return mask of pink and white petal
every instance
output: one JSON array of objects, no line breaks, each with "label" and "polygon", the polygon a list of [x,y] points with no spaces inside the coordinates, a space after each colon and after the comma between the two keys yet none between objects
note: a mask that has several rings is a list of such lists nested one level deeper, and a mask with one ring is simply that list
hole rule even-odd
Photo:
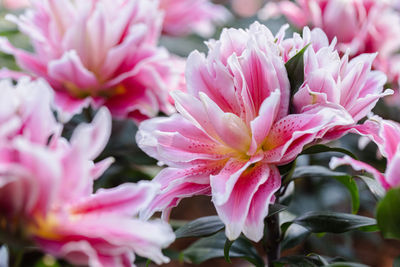
[{"label": "pink and white petal", "polygon": [[206,110],[203,103],[197,98],[189,94],[178,91],[174,91],[170,93],[175,102],[175,105],[178,112],[189,121],[193,123],[194,125],[205,133],[211,138],[218,142],[221,141],[218,136],[214,129],[213,125],[209,118]]},{"label": "pink and white petal", "polygon": [[281,182],[281,176],[279,171],[274,165],[269,165],[270,171],[269,176],[266,182],[259,187],[256,193],[255,193],[251,202],[249,210],[243,230],[244,235],[253,241],[257,242],[263,237],[264,233],[264,219],[268,214],[269,210],[269,206],[273,201],[275,192],[280,188]]},{"label": "pink and white petal", "polygon": [[90,177],[91,177],[95,180],[99,178],[115,161],[116,160],[112,157],[109,157],[107,158],[95,163],[91,169],[90,172]]},{"label": "pink and white petal", "polygon": [[144,219],[150,218],[156,211],[163,211],[163,218],[168,219],[171,209],[179,204],[179,202],[182,198],[191,197],[197,195],[210,195],[209,175],[211,174],[206,171],[205,173],[195,173],[191,175],[180,169],[166,168],[155,177],[154,181],[162,184],[162,191],[157,195],[146,209],[140,212],[140,217]]},{"label": "pink and white petal", "polygon": [[348,111],[353,117],[355,121],[358,121],[368,115],[368,114],[375,106],[379,99],[380,99],[386,96],[393,95],[394,91],[390,89],[388,89],[383,92],[378,94],[369,94],[364,97],[361,98],[356,101],[353,107],[349,108]]},{"label": "pink and white petal", "polygon": [[193,51],[189,56],[187,60],[185,74],[187,86],[187,91],[192,95],[197,97],[201,91],[206,94],[225,112],[230,112],[237,115],[240,114],[240,108],[236,96],[231,74],[230,74],[225,66],[219,61],[215,61],[211,70],[206,67],[207,62],[205,56],[197,51]]},{"label": "pink and white petal", "polygon": [[205,108],[208,118],[218,137],[218,138],[228,146],[236,150],[244,152],[250,147],[251,141],[250,133],[246,125],[242,120],[242,119],[235,114],[226,112],[226,113],[218,107],[218,105],[210,99],[207,95],[200,91],[199,95],[202,102]]},{"label": "pink and white petal", "polygon": [[394,156],[388,162],[387,168],[385,174],[386,181],[390,186],[391,188],[395,188],[400,186],[400,171],[399,167],[400,161],[400,156],[399,145],[398,148]]},{"label": "pink and white petal", "polygon": [[86,89],[94,88],[98,87],[99,83],[95,75],[91,72],[83,65],[81,60],[76,51],[72,50],[65,53],[60,59],[56,60],[50,62],[48,66],[48,73],[51,78],[68,87],[69,90],[77,90],[71,93],[78,93]]},{"label": "pink and white petal", "polygon": [[111,115],[107,108],[101,108],[97,113],[93,121],[89,124],[80,124],[75,130],[70,140],[71,145],[77,147],[81,152],[85,154],[87,159],[95,159],[101,152],[105,147],[108,142],[109,138],[111,134]]},{"label": "pink and white petal", "polygon": [[[153,157],[172,166],[183,165],[191,161],[201,159],[221,159],[229,156],[229,151],[222,145],[216,142],[190,122],[177,113],[169,117],[149,119],[140,124],[138,132],[136,136],[136,140],[140,148]],[[171,153],[176,156],[170,156]]]},{"label": "pink and white petal", "polygon": [[46,77],[48,76],[47,71],[47,66],[46,64],[42,62],[34,55],[17,48],[13,47],[11,43],[9,42],[7,38],[3,37],[0,37],[0,50],[5,53],[8,54],[14,55],[19,66],[24,69],[38,76],[42,77]]},{"label": "pink and white petal", "polygon": [[265,159],[269,162],[283,164],[291,161],[300,153],[305,145],[309,144],[318,138],[322,138],[327,132],[339,126],[346,126],[353,125],[354,122],[350,115],[344,109],[337,105],[329,106],[323,106],[319,105],[308,110],[301,114],[292,114],[278,121],[271,130],[264,145],[265,153]]},{"label": "pink and white petal", "polygon": [[[284,62],[276,55],[272,53],[267,54],[254,44],[249,47],[238,60],[240,65],[240,71],[242,74],[243,81],[246,86],[244,87],[248,92],[242,92],[243,100],[245,103],[249,102],[253,104],[256,115],[265,98],[269,97],[271,93],[277,89],[279,89],[281,93],[281,99],[278,111],[278,119],[288,114],[289,101],[288,103],[290,86],[286,70],[284,66]],[[246,101],[245,97],[250,97],[250,99]]]},{"label": "pink and white petal", "polygon": [[240,170],[240,176],[236,182],[233,189],[230,194],[228,199],[224,204],[220,205],[214,203],[218,214],[221,220],[224,222],[226,235],[229,240],[233,240],[237,239],[242,231],[244,230],[246,219],[249,213],[251,203],[254,196],[259,189],[269,178],[271,172],[268,164],[264,162],[259,162],[248,167],[248,168]]},{"label": "pink and white petal", "polygon": [[156,183],[151,183],[146,181],[142,181],[137,184],[130,184],[126,183],[111,189],[100,189],[94,194],[89,197],[75,203],[71,208],[71,212],[78,215],[80,214],[84,215],[90,213],[98,215],[110,214],[115,213],[121,215],[131,216],[139,213],[142,209],[146,208],[160,189],[160,185]]},{"label": "pink and white petal", "polygon": [[55,108],[56,108],[59,120],[64,123],[68,122],[75,114],[77,114],[81,113],[83,109],[87,107],[92,103],[92,99],[90,97],[82,99],[73,97],[67,92],[63,91],[55,91]]},{"label": "pink and white petal", "polygon": [[59,192],[62,180],[62,167],[56,157],[58,156],[39,145],[34,144],[22,138],[19,138],[14,141],[15,153],[18,160],[17,163],[23,166],[25,171],[28,172],[31,179],[35,178],[35,183],[38,188],[38,195],[30,200],[26,205],[28,214],[31,212],[35,212],[39,214],[46,214],[50,208],[51,204],[57,201],[57,196]]},{"label": "pink and white petal", "polygon": [[282,1],[278,3],[269,2],[264,6],[262,10],[259,11],[259,17],[265,20],[276,17],[280,15],[284,15],[288,20],[298,28],[302,28],[308,24],[309,19],[304,11],[299,6],[292,2],[288,1]]},{"label": "pink and white petal", "polygon": [[225,165],[221,171],[214,175],[210,175],[210,183],[212,191],[213,201],[215,205],[223,205],[228,200],[235,185],[242,174],[249,166],[258,162],[263,158],[259,156],[256,156],[249,160],[242,160],[234,158],[230,159]]},{"label": "pink and white petal", "polygon": [[374,178],[380,182],[383,187],[387,190],[391,187],[387,182],[385,176],[376,169],[373,167],[363,162],[354,159],[348,156],[346,156],[342,158],[333,157],[330,162],[329,165],[331,169],[334,169],[342,165],[350,165],[354,170],[359,171],[366,171],[372,174]]},{"label": "pink and white petal", "polygon": [[280,97],[281,95],[278,89],[272,92],[270,96],[265,99],[261,105],[258,116],[250,123],[251,129],[251,134],[252,138],[251,145],[247,154],[252,155],[256,152],[263,143],[265,139],[268,135],[271,128],[277,117],[280,104]]}]

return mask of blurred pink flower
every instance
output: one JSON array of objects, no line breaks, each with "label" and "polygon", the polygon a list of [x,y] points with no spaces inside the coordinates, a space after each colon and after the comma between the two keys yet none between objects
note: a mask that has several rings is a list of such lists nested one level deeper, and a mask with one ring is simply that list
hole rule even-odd
[{"label": "blurred pink flower", "polygon": [[111,131],[111,114],[104,108],[100,109],[91,124],[82,124],[78,126],[69,142],[60,136],[60,126],[55,122],[50,105],[52,98],[51,90],[41,81],[29,82],[23,79],[15,88],[8,82],[2,81],[0,95],[0,210],[3,232],[13,229],[34,242],[47,253],[64,258],[74,264],[94,266],[132,266],[135,253],[153,260],[157,263],[168,262],[168,258],[162,255],[161,250],[172,242],[174,237],[170,227],[165,223],[159,221],[145,222],[133,217],[150,202],[159,188],[156,184],[145,183],[133,184],[126,184],[110,189],[101,189],[93,194],[93,181],[99,177],[112,162],[112,159],[106,159],[95,164],[93,161],[106,145]]},{"label": "blurred pink flower", "polygon": [[31,5],[29,0],[2,0],[1,3],[5,8],[10,9],[18,9],[25,8]]},{"label": "blurred pink flower", "polygon": [[263,235],[264,219],[268,213],[268,204],[274,202],[274,193],[280,188],[281,178],[277,166],[285,164],[295,159],[302,149],[324,135],[331,127],[353,124],[353,120],[345,111],[321,104],[298,114],[289,114],[290,86],[288,76],[281,53],[282,49],[279,45],[283,32],[275,36],[264,26],[256,22],[247,30],[224,29],[219,41],[208,41],[209,51],[207,56],[196,51],[189,56],[186,69],[187,94],[176,90],[173,95],[178,113],[168,118],[155,118],[141,123],[136,139],[139,145],[146,153],[169,166],[161,171],[153,181],[161,183],[161,192],[142,214],[145,219],[156,211],[162,210],[164,218],[168,217],[170,211],[183,198],[195,195],[211,195],[219,217],[225,224],[227,237],[232,240],[237,238],[242,231],[250,240],[259,241]]},{"label": "blurred pink flower", "polygon": [[[349,50],[349,56],[354,56],[364,53],[373,53],[378,52],[378,60],[375,62],[374,67],[383,71],[387,71],[386,65],[391,65],[391,56],[399,51],[400,47],[400,13],[396,10],[394,1],[388,0],[350,0],[346,1],[340,0],[297,0],[293,2],[285,0],[278,2],[269,2],[259,14],[261,18],[265,19],[281,15],[285,15],[288,20],[297,27],[301,28],[307,25],[321,28],[327,35],[331,42],[336,36],[337,42],[337,48],[344,53]],[[389,81],[397,83],[397,78],[400,72],[393,74],[392,71],[388,71]]]},{"label": "blurred pink flower", "polygon": [[379,181],[383,187],[387,190],[393,187],[400,187],[400,175],[398,167],[400,163],[400,124],[393,121],[384,120],[377,116],[373,116],[362,125],[355,127],[354,132],[370,138],[373,142],[377,144],[379,151],[387,160],[387,165],[385,173],[383,174],[373,167],[365,163],[346,156],[342,158],[333,157],[329,165],[333,169],[341,165],[349,165],[358,171],[364,170],[373,175],[375,179]]},{"label": "blurred pink flower", "polygon": [[57,106],[68,115],[72,115],[80,111],[85,106],[91,104],[97,107],[104,105],[108,107],[114,116],[133,119],[139,121],[156,115],[161,111],[169,114],[174,110],[168,101],[168,89],[177,86],[180,76],[166,50],[157,46],[163,17],[158,8],[158,2],[151,0],[92,0],[82,1],[60,0],[40,0],[33,2],[32,8],[18,18],[9,14],[8,19],[17,23],[21,31],[30,37],[35,53],[31,53],[13,47],[4,37],[0,42],[0,50],[14,55],[20,67],[34,76],[46,79],[55,90]]},{"label": "blurred pink flower", "polygon": [[351,55],[363,53],[371,53],[379,51],[384,57],[400,48],[400,15],[395,11],[389,1],[365,0],[297,0],[293,2],[285,0],[278,2],[269,2],[260,13],[260,16],[266,18],[282,14],[286,16],[288,20],[296,26],[302,28],[307,25],[321,28],[327,35],[330,41],[335,37],[338,39],[338,48],[344,53],[349,47]]},{"label": "blurred pink flower", "polygon": [[230,12],[221,5],[214,4],[209,0],[160,0],[160,9],[164,11],[163,33],[170,35],[179,36],[192,33],[196,33],[202,36],[209,36],[213,34],[215,29],[214,23],[220,24],[226,21],[230,16]]},{"label": "blurred pink flower", "polygon": [[256,15],[259,10],[262,6],[263,2],[262,0],[231,0],[231,3],[233,11],[240,16],[245,17],[250,17]]}]

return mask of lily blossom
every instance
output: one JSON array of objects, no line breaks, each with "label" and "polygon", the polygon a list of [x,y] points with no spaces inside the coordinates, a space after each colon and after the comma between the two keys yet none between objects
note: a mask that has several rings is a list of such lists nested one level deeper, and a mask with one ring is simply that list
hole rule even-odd
[{"label": "lily blossom", "polygon": [[155,184],[144,182],[137,184],[125,184],[109,189],[103,189],[93,192],[93,183],[109,166],[114,159],[108,158],[96,163],[93,161],[100,153],[107,143],[111,132],[111,116],[107,108],[100,108],[91,124],[79,124],[69,141],[60,136],[60,125],[55,121],[51,105],[53,98],[52,90],[43,82],[39,80],[32,82],[21,80],[15,88],[10,81],[1,81],[0,102],[0,219],[2,223],[0,231],[5,231],[9,234],[19,233],[18,237],[31,241],[44,251],[58,257],[63,258],[74,264],[97,267],[116,266],[132,266],[135,254],[150,258],[158,264],[170,261],[162,254],[161,249],[169,245],[175,238],[169,225],[160,221],[152,221],[146,222],[134,217],[139,211],[147,206],[160,188]]},{"label": "lily blossom", "polygon": [[175,36],[180,36],[192,33],[196,33],[202,36],[209,36],[213,34],[215,30],[215,24],[220,24],[228,20],[231,16],[228,10],[221,5],[214,4],[209,0],[160,0],[160,10],[164,11],[163,32],[165,34]]},{"label": "lily blossom", "polygon": [[400,124],[396,122],[382,119],[377,116],[373,116],[362,125],[358,126],[353,129],[354,132],[367,137],[375,143],[378,147],[380,154],[387,159],[387,165],[385,173],[383,174],[372,166],[365,163],[346,156],[342,158],[337,158],[335,157],[331,159],[330,166],[333,169],[341,165],[350,165],[355,170],[360,171],[362,170],[372,174],[375,179],[387,190],[391,188],[398,187],[400,186],[400,174],[398,170],[398,167],[400,163]]},{"label": "lily blossom", "polygon": [[280,43],[282,32],[275,36],[264,26],[255,21],[248,30],[224,29],[219,40],[208,41],[209,51],[207,56],[196,51],[191,53],[187,61],[186,70],[187,93],[176,91],[172,93],[178,113],[166,118],[156,118],[145,121],[140,126],[136,138],[139,145],[146,153],[168,166],[155,177],[153,181],[161,184],[161,192],[142,213],[143,218],[148,218],[156,211],[163,211],[164,218],[168,218],[170,210],[183,198],[198,195],[210,195],[220,218],[225,224],[226,234],[230,240],[234,240],[242,233],[255,242],[263,237],[264,219],[268,214],[268,205],[274,202],[275,195],[281,184],[281,176],[277,167],[292,161],[300,154],[304,147],[313,143],[320,139],[331,129],[340,125],[352,125],[354,121],[345,110],[323,104],[315,106],[297,114],[289,114],[290,86]]},{"label": "lily blossom", "polygon": [[54,89],[57,107],[63,112],[66,119],[81,111],[83,107],[90,105],[95,107],[106,106],[116,118],[131,118],[137,122],[155,116],[161,111],[168,114],[175,110],[168,100],[168,90],[178,85],[181,75],[174,67],[174,63],[166,49],[157,46],[163,19],[162,13],[158,8],[158,2],[154,0],[89,0],[85,1],[57,0],[39,0],[32,3],[32,7],[19,17],[10,14],[6,18],[17,24],[20,30],[30,37],[34,49],[33,53],[16,48],[4,38],[0,38],[0,48],[3,52],[14,55],[19,66],[31,76],[44,78]]}]

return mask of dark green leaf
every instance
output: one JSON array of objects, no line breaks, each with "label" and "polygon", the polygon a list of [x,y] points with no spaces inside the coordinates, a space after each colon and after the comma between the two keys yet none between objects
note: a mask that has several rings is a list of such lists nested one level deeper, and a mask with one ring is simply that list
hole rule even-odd
[{"label": "dark green leaf", "polygon": [[[199,264],[207,260],[214,258],[224,258],[224,250],[226,241],[225,232],[219,232],[214,235],[209,237],[202,238],[194,243],[189,247],[183,251],[184,259],[190,263]],[[250,242],[246,238],[240,237],[230,246],[229,257],[239,257],[245,259],[256,266],[264,266],[264,262]]]},{"label": "dark green leaf", "polygon": [[292,248],[296,246],[305,240],[311,233],[310,231],[302,226],[295,224],[291,224],[285,232],[283,239],[281,243],[281,249],[284,250]]},{"label": "dark green leaf", "polygon": [[352,202],[352,213],[355,214],[357,213],[360,205],[360,200],[358,187],[356,183],[352,177],[346,173],[333,171],[325,167],[321,166],[301,166],[296,168],[292,176],[292,179],[297,179],[303,177],[323,177],[334,178],[345,186],[348,190],[351,196]]},{"label": "dark green leaf", "polygon": [[373,178],[372,178],[365,176],[359,175],[355,177],[357,177],[361,179],[367,186],[371,192],[378,200],[383,198],[384,197],[386,193],[384,188],[382,187],[378,181]]},{"label": "dark green leaf", "polygon": [[309,45],[307,45],[288,61],[287,61],[285,65],[288,75],[290,83],[291,89],[291,96],[293,96],[298,90],[304,81],[304,59],[303,61],[304,54],[307,49]]},{"label": "dark green leaf", "polygon": [[274,266],[283,266],[278,264],[283,264],[284,266],[293,267],[316,267],[320,266],[320,262],[317,260],[311,257],[298,255],[293,255],[295,256],[289,256],[281,258],[278,260],[274,262]]},{"label": "dark green leaf", "polygon": [[321,211],[317,212],[309,212],[297,218],[292,222],[303,226],[313,233],[320,233],[324,232],[335,233],[342,233],[356,229],[369,231],[372,230],[376,227],[376,220],[372,218],[356,215],[344,213],[340,213],[325,211]]},{"label": "dark green leaf", "polygon": [[208,236],[217,232],[224,228],[224,224],[223,223],[219,218],[218,216],[206,216],[208,217],[203,217],[190,222],[179,228],[175,231],[176,238],[191,237],[195,237]]},{"label": "dark green leaf", "polygon": [[287,206],[275,203],[276,204],[270,204],[269,207],[269,212],[267,217],[269,217],[281,212],[287,209],[288,208]]},{"label": "dark green leaf", "polygon": [[357,157],[351,152],[345,149],[341,148],[330,147],[325,145],[319,144],[318,145],[314,145],[303,150],[301,154],[315,154],[325,152],[337,152],[345,154],[355,159],[357,159]]},{"label": "dark green leaf", "polygon": [[392,189],[387,192],[385,197],[378,203],[377,210],[377,217],[378,225],[384,237],[387,238],[400,239],[400,188],[395,188],[397,189]]}]

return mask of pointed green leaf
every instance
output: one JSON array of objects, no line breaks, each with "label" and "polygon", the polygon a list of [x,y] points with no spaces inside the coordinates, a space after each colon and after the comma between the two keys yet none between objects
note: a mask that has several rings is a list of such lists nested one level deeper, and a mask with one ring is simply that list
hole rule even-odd
[{"label": "pointed green leaf", "polygon": [[351,214],[325,211],[319,211],[317,212],[309,212],[295,219],[293,222],[297,224],[301,225],[306,228],[310,231],[314,233],[320,233],[324,232],[335,233],[342,233],[353,230],[357,230],[369,231],[376,230],[376,220],[372,218]]},{"label": "pointed green leaf", "polygon": [[307,45],[288,61],[287,61],[285,65],[288,75],[291,87],[291,96],[293,96],[298,90],[304,81],[304,59],[303,59],[305,51],[306,51],[309,45]]},{"label": "pointed green leaf", "polygon": [[[189,262],[195,264],[199,264],[207,260],[214,258],[223,258],[225,253],[226,237],[224,232],[219,232],[214,235],[209,237],[202,238],[194,243],[189,247],[183,251],[184,259]],[[264,266],[264,263],[262,259],[258,254],[256,250],[251,243],[246,239],[240,236],[231,246],[229,252],[229,257],[239,257],[245,259],[254,265],[258,267]]]},{"label": "pointed green leaf", "polygon": [[354,154],[346,149],[333,147],[325,146],[327,145],[317,144],[319,145],[314,145],[303,150],[301,154],[314,154],[326,152],[337,152],[345,154],[355,159],[358,159]]},{"label": "pointed green leaf", "polygon": [[177,229],[175,232],[176,238],[193,237],[209,236],[223,229],[224,225],[222,221],[220,220],[218,216],[206,216],[208,217],[203,217],[190,222]]},{"label": "pointed green leaf", "polygon": [[360,200],[358,187],[356,183],[352,177],[346,173],[333,171],[325,167],[321,166],[300,166],[295,169],[291,179],[297,179],[303,177],[323,177],[334,178],[345,186],[348,190],[350,194],[352,201],[352,213],[355,214],[357,213],[360,205]]},{"label": "pointed green leaf", "polygon": [[383,199],[378,203],[377,210],[377,216],[378,225],[384,237],[387,238],[400,239],[400,188],[396,188],[388,191]]}]

